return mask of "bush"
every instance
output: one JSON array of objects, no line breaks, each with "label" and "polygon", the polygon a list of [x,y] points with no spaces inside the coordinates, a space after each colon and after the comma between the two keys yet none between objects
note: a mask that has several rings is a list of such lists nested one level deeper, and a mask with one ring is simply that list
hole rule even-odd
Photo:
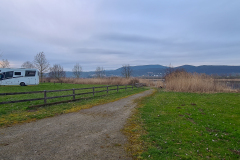
[{"label": "bush", "polygon": [[131,85],[136,85],[134,84],[139,83],[139,79],[135,78],[132,78],[128,84]]}]

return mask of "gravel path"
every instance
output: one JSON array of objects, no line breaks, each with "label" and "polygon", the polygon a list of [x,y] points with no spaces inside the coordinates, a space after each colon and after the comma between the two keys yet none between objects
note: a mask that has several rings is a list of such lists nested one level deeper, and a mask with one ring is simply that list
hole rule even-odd
[{"label": "gravel path", "polygon": [[124,150],[124,145],[127,141],[127,138],[120,132],[126,122],[127,118],[131,115],[131,110],[137,105],[133,103],[134,99],[142,97],[151,94],[154,90],[149,90],[108,104],[95,106],[89,109],[82,110],[78,112],[66,114],[54,117],[44,119],[33,122],[6,128],[0,128],[0,159],[9,160],[14,159],[18,160],[37,159],[37,160],[54,159],[58,160],[63,159],[89,159],[93,160],[121,159],[127,160],[132,158],[127,156]]}]

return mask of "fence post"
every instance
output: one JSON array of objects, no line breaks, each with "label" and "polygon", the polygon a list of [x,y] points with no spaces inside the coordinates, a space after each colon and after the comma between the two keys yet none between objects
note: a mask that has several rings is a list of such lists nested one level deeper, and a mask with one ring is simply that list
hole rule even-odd
[{"label": "fence post", "polygon": [[94,96],[94,86],[93,88],[93,98]]},{"label": "fence post", "polygon": [[44,104],[48,103],[47,102],[47,98],[46,100],[47,96],[46,98],[47,94],[46,96],[46,90],[44,90]]},{"label": "fence post", "polygon": [[125,85],[125,92],[127,89],[127,85]]},{"label": "fence post", "polygon": [[133,83],[132,85],[132,91],[133,89]]},{"label": "fence post", "polygon": [[108,84],[107,86],[107,95],[108,93]]},{"label": "fence post", "polygon": [[75,89],[73,87],[73,100],[75,100]]},{"label": "fence post", "polygon": [[117,93],[119,90],[119,85],[117,85]]}]

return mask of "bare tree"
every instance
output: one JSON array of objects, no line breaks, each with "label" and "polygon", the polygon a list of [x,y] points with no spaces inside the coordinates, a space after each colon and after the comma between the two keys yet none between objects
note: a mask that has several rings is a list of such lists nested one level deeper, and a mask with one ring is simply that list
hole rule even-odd
[{"label": "bare tree", "polygon": [[[10,66],[10,65],[7,59],[2,59],[2,61],[0,61],[0,67],[3,68],[9,68]],[[0,57],[2,57],[2,53],[4,52],[0,51]]]},{"label": "bare tree", "polygon": [[66,73],[61,65],[56,64],[54,65],[52,66],[54,67],[50,67],[49,77],[51,78],[55,78],[60,81],[62,77],[63,78],[66,77]]},{"label": "bare tree", "polygon": [[47,72],[49,69],[50,64],[49,63],[46,58],[44,52],[39,52],[34,58],[34,62],[35,68],[36,68],[38,69],[40,73],[40,78],[42,82],[43,74],[43,73]]},{"label": "bare tree", "polygon": [[82,68],[80,64],[78,63],[77,62],[74,66],[74,68],[72,69],[74,76],[74,77],[79,78],[80,78],[80,76],[82,72]]},{"label": "bare tree", "polygon": [[103,67],[97,67],[95,71],[95,72],[97,78],[101,78],[105,76],[105,69],[104,71]]},{"label": "bare tree", "polygon": [[122,67],[121,74],[126,78],[130,78],[132,76],[133,72],[133,71],[130,65],[128,63],[127,65],[123,65]]},{"label": "bare tree", "polygon": [[1,68],[9,68],[10,66],[10,65],[7,59],[2,59],[1,63],[0,61]]},{"label": "bare tree", "polygon": [[174,67],[171,65],[171,62],[168,68],[167,66],[166,70],[165,68],[164,78],[169,75],[175,71]]},{"label": "bare tree", "polygon": [[30,69],[34,68],[35,68],[35,67],[32,62],[28,61],[24,62],[21,66],[23,68],[32,68]]}]

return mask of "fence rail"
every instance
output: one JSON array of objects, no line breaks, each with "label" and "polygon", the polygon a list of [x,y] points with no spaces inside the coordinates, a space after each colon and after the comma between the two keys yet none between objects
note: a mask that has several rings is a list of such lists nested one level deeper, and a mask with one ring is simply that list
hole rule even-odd
[{"label": "fence rail", "polygon": [[[95,93],[107,92],[106,96],[109,92],[109,91],[113,91],[116,90],[117,92],[122,89],[128,90],[126,89],[131,88],[133,91],[134,85],[133,85],[130,87],[126,85],[111,85],[108,86],[93,87],[85,88],[75,88],[71,89],[55,90],[34,91],[30,92],[24,92],[6,93],[0,93],[0,96],[15,95],[26,94],[30,94],[43,93],[43,98],[27,99],[11,101],[8,101],[0,102],[0,104],[6,104],[15,103],[33,101],[37,101],[42,100],[45,102],[42,104],[30,106],[28,107],[38,107],[46,105],[62,103],[67,102],[76,101],[78,100],[91,98],[95,96]],[[72,94],[67,95],[55,96],[51,97],[47,97],[47,93],[54,92],[61,92],[63,91],[72,91]],[[72,99],[70,100],[60,101],[48,103],[47,102],[48,99],[62,98],[65,97],[72,97]],[[92,94],[92,96],[90,97],[75,98],[75,96],[80,95],[86,95],[87,94]],[[91,89],[93,90],[91,92],[75,93],[76,90],[88,90]],[[103,90],[97,91],[94,89],[98,89],[101,88],[106,88],[106,90]],[[109,87],[117,87],[113,89],[109,89]]]}]

